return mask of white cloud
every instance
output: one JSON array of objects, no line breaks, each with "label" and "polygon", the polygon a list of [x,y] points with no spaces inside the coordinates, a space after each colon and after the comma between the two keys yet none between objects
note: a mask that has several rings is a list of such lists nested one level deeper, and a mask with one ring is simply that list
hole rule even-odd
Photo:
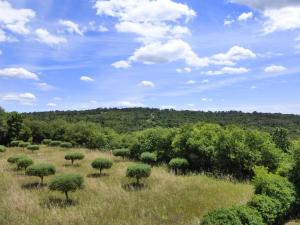
[{"label": "white cloud", "polygon": [[131,66],[130,62],[123,60],[119,61],[118,61],[112,64],[113,67],[119,69],[126,69],[131,67]]},{"label": "white cloud", "polygon": [[34,94],[30,93],[9,93],[7,94],[0,94],[0,100],[4,101],[13,102],[18,102],[22,104],[31,104],[38,99],[36,97]]},{"label": "white cloud", "polygon": [[245,12],[241,14],[237,19],[239,21],[246,21],[252,18],[253,18],[253,13],[251,12]]},{"label": "white cloud", "polygon": [[85,32],[91,31],[98,32],[108,32],[109,30],[106,26],[102,24],[103,25],[96,25],[96,22],[94,21],[90,21],[87,26],[84,26],[82,30],[83,34]]},{"label": "white cloud", "polygon": [[144,87],[151,88],[155,87],[155,84],[151,81],[143,81],[139,83],[139,86]]},{"label": "white cloud", "polygon": [[37,40],[43,43],[45,43],[51,46],[62,44],[67,42],[67,40],[63,37],[56,36],[50,33],[45,29],[40,28],[35,31],[36,37],[37,35]]},{"label": "white cloud", "polygon": [[7,39],[6,35],[4,31],[0,29],[0,42],[4,42],[8,40]]},{"label": "white cloud", "polygon": [[67,32],[72,33],[70,34],[76,33],[82,36],[83,34],[83,33],[80,28],[79,25],[72,21],[68,20],[59,20],[59,24],[65,27],[67,31]]},{"label": "white cloud", "polygon": [[108,32],[109,30],[106,26],[102,25],[99,25],[98,27],[98,31],[101,32]]},{"label": "white cloud", "polygon": [[3,68],[5,69],[0,69],[0,77],[9,78],[21,79],[25,79],[38,80],[38,75],[23,68]]},{"label": "white cloud", "polygon": [[46,105],[49,107],[57,107],[57,105],[58,104],[54,103],[51,102]]},{"label": "white cloud", "polygon": [[141,103],[128,101],[120,101],[115,104],[119,107],[126,107],[130,108],[135,107],[141,107],[145,106]]},{"label": "white cloud", "polygon": [[283,66],[277,65],[272,65],[267,67],[263,70],[267,73],[277,73],[284,72],[287,68]]},{"label": "white cloud", "polygon": [[180,68],[176,69],[176,72],[181,73],[185,72],[188,73],[192,72],[192,69],[188,67],[186,67],[182,69]]},{"label": "white cloud", "polygon": [[185,84],[189,85],[196,84],[196,81],[192,80],[188,80]]},{"label": "white cloud", "polygon": [[235,20],[231,19],[225,19],[224,22],[224,26],[229,26],[235,22]]},{"label": "white cloud", "polygon": [[0,0],[0,27],[2,27],[15,33],[22,34],[22,35],[27,34],[30,32],[27,26],[27,23],[31,21],[35,16],[35,12],[33,10],[29,9],[17,9],[13,8],[9,2],[4,0]]},{"label": "white cloud", "polygon": [[56,101],[61,101],[63,99],[60,97],[54,97],[53,100]]},{"label": "white cloud", "polygon": [[202,98],[201,101],[206,102],[211,102],[213,100],[209,98]]},{"label": "white cloud", "polygon": [[201,84],[205,84],[209,83],[209,80],[207,79],[205,79],[201,81]]},{"label": "white cloud", "polygon": [[92,78],[88,76],[81,76],[80,79],[82,81],[89,82],[93,82],[96,81]]},{"label": "white cloud", "polygon": [[295,6],[300,5],[300,4],[299,0],[229,0],[233,3],[236,3],[248,6],[249,7],[258,10],[272,9],[277,8],[281,8],[287,6]]},{"label": "white cloud", "polygon": [[241,74],[249,72],[249,69],[242,67],[237,68],[233,67],[223,67],[221,70],[211,71],[206,72],[206,75],[212,76],[215,75],[232,74],[232,75],[235,74]]},{"label": "white cloud", "polygon": [[55,89],[55,87],[44,82],[40,82],[42,83],[37,83],[33,84],[35,85],[37,89],[44,91],[50,91]]}]

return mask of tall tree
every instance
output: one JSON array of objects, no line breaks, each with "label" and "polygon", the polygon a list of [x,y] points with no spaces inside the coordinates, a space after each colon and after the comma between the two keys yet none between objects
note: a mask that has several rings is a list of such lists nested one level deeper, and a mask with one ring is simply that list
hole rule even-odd
[{"label": "tall tree", "polygon": [[277,147],[281,149],[285,152],[287,152],[289,149],[291,145],[291,143],[289,139],[288,130],[283,128],[276,128],[272,133],[272,138]]},{"label": "tall tree", "polygon": [[9,140],[15,140],[19,138],[21,130],[23,126],[23,116],[20,114],[16,112],[13,112],[9,114],[7,120],[8,132],[7,132]]}]

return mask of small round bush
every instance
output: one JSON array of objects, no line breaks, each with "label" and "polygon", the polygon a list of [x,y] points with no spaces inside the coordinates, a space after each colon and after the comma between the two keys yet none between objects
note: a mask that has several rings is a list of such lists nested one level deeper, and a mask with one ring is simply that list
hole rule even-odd
[{"label": "small round bush", "polygon": [[50,144],[52,140],[50,139],[44,139],[42,142],[42,144],[47,145],[49,145]]},{"label": "small round bush", "polygon": [[55,147],[56,146],[60,146],[61,142],[62,141],[52,141],[48,144],[51,146]]},{"label": "small round bush", "polygon": [[150,166],[146,164],[134,164],[136,165],[132,165],[128,166],[126,173],[126,176],[130,178],[135,178],[136,180],[136,184],[139,184],[140,179],[142,178],[146,178],[150,176],[151,172],[151,166]]},{"label": "small round bush", "polygon": [[243,225],[240,219],[235,210],[234,210],[230,208],[222,208],[210,212],[204,217],[201,223],[201,225]]},{"label": "small round bush", "polygon": [[27,157],[23,157],[23,158],[18,159],[16,163],[17,163],[17,168],[20,169],[25,169],[26,171],[27,167],[28,167],[33,164],[33,160]]},{"label": "small round bush", "polygon": [[258,211],[253,208],[246,205],[242,205],[244,206],[237,206],[233,208],[238,216],[243,225],[265,225],[265,223],[263,221],[263,219]]},{"label": "small round bush", "polygon": [[129,157],[130,153],[130,150],[128,149],[114,149],[116,150],[112,150],[114,151],[112,152],[114,156],[121,157],[124,159],[127,157]]},{"label": "small round bush", "polygon": [[12,164],[18,163],[16,162],[21,158],[28,157],[25,155],[17,155],[9,157],[7,161]]},{"label": "small round bush", "polygon": [[60,147],[65,148],[72,148],[73,144],[72,146],[72,143],[68,142],[62,142],[60,145]]},{"label": "small round bush", "polygon": [[29,142],[19,142],[18,148],[19,147],[20,147],[24,149],[28,147],[30,144]]},{"label": "small round bush", "polygon": [[94,160],[91,164],[91,165],[94,169],[98,169],[100,172],[101,175],[101,171],[104,169],[108,169],[112,167],[113,163],[111,160],[104,158],[98,158]]},{"label": "small round bush", "polygon": [[173,158],[169,163],[169,167],[176,172],[174,173],[177,174],[178,174],[179,171],[183,171],[188,168],[189,164],[187,160],[183,158]]},{"label": "small round bush", "polygon": [[157,159],[157,157],[155,153],[145,152],[141,154],[140,159],[142,162],[147,164],[152,165],[156,163]]},{"label": "small round bush", "polygon": [[27,146],[27,149],[32,151],[33,152],[38,150],[41,148],[37,145],[31,145]]},{"label": "small round bush", "polygon": [[2,145],[0,145],[0,153],[3,152],[7,151],[6,150],[6,147]]},{"label": "small round bush", "polygon": [[47,176],[52,175],[56,173],[56,170],[54,166],[50,164],[35,164],[37,165],[32,165],[27,168],[26,171],[26,175],[31,176],[36,176],[40,178],[41,180],[41,185],[43,185],[43,180],[44,176]]},{"label": "small round bush", "polygon": [[59,191],[65,194],[67,202],[69,200],[68,193],[68,192],[72,191],[76,191],[78,189],[83,188],[84,183],[84,179],[81,175],[75,174],[62,174],[64,175],[59,175],[54,177],[50,183],[49,185],[49,189],[53,191]]},{"label": "small round bush", "polygon": [[15,141],[11,141],[10,144],[11,147],[18,147],[20,142],[23,142],[19,140],[13,140]]},{"label": "small round bush", "polygon": [[75,160],[82,160],[84,158],[84,154],[80,153],[70,153],[65,155],[65,160],[70,160],[73,166]]}]

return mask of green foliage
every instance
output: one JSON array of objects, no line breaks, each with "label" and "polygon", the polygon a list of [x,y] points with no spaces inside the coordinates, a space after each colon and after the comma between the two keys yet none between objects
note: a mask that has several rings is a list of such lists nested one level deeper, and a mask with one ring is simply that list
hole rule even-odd
[{"label": "green foliage", "polygon": [[53,141],[50,139],[43,139],[42,144],[47,145],[51,145],[49,144]]},{"label": "green foliage", "polygon": [[242,224],[245,225],[265,225],[265,222],[264,224],[263,219],[258,211],[255,209],[246,205],[242,206],[237,206],[233,208],[233,209],[239,218]]},{"label": "green foliage", "polygon": [[32,151],[33,152],[38,150],[41,148],[37,145],[29,145],[28,144],[27,149]]},{"label": "green foliage", "polygon": [[19,142],[18,147],[25,148],[26,148],[31,144],[28,142]]},{"label": "green foliage", "polygon": [[0,145],[0,153],[3,152],[7,151],[6,150],[6,147],[2,145]]},{"label": "green foliage", "polygon": [[232,209],[226,209],[222,208],[213,211],[207,214],[203,219],[201,223],[201,225],[243,225],[243,224],[240,219],[238,214],[237,214],[236,210]]},{"label": "green foliage", "polygon": [[277,147],[284,151],[284,152],[288,152],[290,147],[291,147],[291,143],[289,139],[288,132],[288,130],[286,129],[280,128],[276,128],[272,133],[272,138]]},{"label": "green foliage", "polygon": [[73,144],[72,146],[72,143],[68,142],[62,142],[60,145],[60,147],[65,148],[72,148]]},{"label": "green foliage", "polygon": [[13,140],[15,141],[11,141],[10,144],[11,147],[18,147],[20,142],[23,142],[19,140]]},{"label": "green foliage", "polygon": [[182,158],[175,158],[171,160],[168,165],[169,165],[170,168],[175,171],[175,172],[177,175],[179,171],[183,172],[184,170],[188,168],[189,164],[189,163],[186,159]]},{"label": "green foliage", "polygon": [[64,175],[59,175],[54,177],[51,181],[49,185],[49,189],[53,191],[59,191],[63,193],[65,193],[66,199],[67,200],[69,200],[68,196],[68,192],[73,191],[73,192],[77,190],[78,189],[83,188],[84,184],[84,179],[81,175],[75,174],[62,174]]},{"label": "green foliage", "polygon": [[129,157],[130,153],[130,150],[128,149],[116,149],[112,151],[112,152],[114,156],[122,157],[124,159],[125,157]]},{"label": "green foliage", "polygon": [[142,178],[146,178],[150,176],[151,172],[151,166],[150,166],[146,164],[134,164],[136,165],[132,165],[128,166],[126,173],[126,176],[131,178],[135,178],[136,180],[136,184],[139,184],[140,179]]},{"label": "green foliage", "polygon": [[157,160],[157,157],[155,153],[145,152],[143,152],[140,157],[140,160],[144,163],[151,165],[155,164]]},{"label": "green foliage", "polygon": [[41,180],[41,185],[43,185],[43,180],[44,176],[47,176],[52,175],[56,173],[56,170],[54,166],[50,164],[36,164],[29,166],[26,170],[26,175],[31,176],[36,176],[40,178]]},{"label": "green foliage", "polygon": [[22,158],[27,157],[26,155],[15,155],[10,157],[9,157],[7,161],[12,164],[17,163],[18,160]]},{"label": "green foliage", "polygon": [[17,169],[25,169],[26,171],[27,167],[28,167],[33,164],[33,160],[27,157],[24,157],[20,158],[16,161],[17,165]]},{"label": "green foliage", "polygon": [[74,153],[70,153],[66,154],[64,158],[66,159],[64,160],[70,160],[73,166],[75,160],[80,160],[84,159],[84,154],[80,153],[76,153],[76,152]]},{"label": "green foliage", "polygon": [[49,145],[54,147],[59,146],[60,146],[61,142],[61,141],[52,140],[49,144]]},{"label": "green foliage", "polygon": [[91,164],[91,166],[95,169],[99,169],[101,175],[102,170],[104,169],[108,169],[112,167],[113,163],[111,160],[104,158],[98,158],[94,160]]},{"label": "green foliage", "polygon": [[8,114],[7,123],[8,128],[7,135],[9,140],[16,140],[20,138],[20,134],[23,124],[23,116],[20,114],[16,112],[13,112]]}]

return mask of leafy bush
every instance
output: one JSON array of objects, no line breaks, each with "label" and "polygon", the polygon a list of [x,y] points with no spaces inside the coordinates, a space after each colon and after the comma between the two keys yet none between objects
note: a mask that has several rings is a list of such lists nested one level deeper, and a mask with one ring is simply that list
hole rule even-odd
[{"label": "leafy bush", "polygon": [[157,157],[155,153],[145,152],[143,152],[140,157],[140,160],[145,163],[148,164],[152,165],[156,163],[157,159]]},{"label": "leafy bush", "polygon": [[64,160],[71,160],[72,165],[73,165],[75,160],[80,160],[84,159],[84,154],[80,153],[68,153],[70,154],[66,154],[64,158],[66,159]]},{"label": "leafy bush", "polygon": [[114,149],[116,150],[112,150],[114,151],[112,152],[114,156],[123,157],[121,158],[125,159],[125,157],[129,157],[130,153],[130,150],[128,149]]},{"label": "leafy bush", "polygon": [[140,179],[142,178],[146,178],[150,176],[151,172],[151,166],[150,166],[146,164],[134,164],[136,165],[132,165],[128,166],[126,173],[126,176],[131,178],[135,178],[136,180],[136,184],[139,184]]},{"label": "leafy bush", "polygon": [[59,175],[54,177],[51,181],[49,185],[49,189],[53,191],[59,191],[65,194],[67,202],[69,200],[68,193],[68,192],[72,191],[76,191],[78,189],[83,188],[84,184],[84,179],[81,175],[75,174],[62,174],[64,175]]},{"label": "leafy bush", "polygon": [[47,176],[52,175],[56,173],[56,170],[54,166],[49,164],[35,164],[37,165],[32,165],[27,168],[26,170],[26,174],[29,176],[36,176],[40,178],[41,180],[41,185],[43,185],[43,180],[44,176]]},{"label": "leafy bush", "polygon": [[26,171],[27,167],[28,167],[33,164],[33,160],[27,157],[24,157],[20,158],[16,161],[17,165],[17,169],[25,169]]},{"label": "leafy bush", "polygon": [[177,174],[178,174],[179,171],[183,171],[188,168],[189,164],[187,160],[183,158],[173,158],[175,159],[171,159],[170,163],[169,161],[169,167],[176,172],[174,173]]},{"label": "leafy bush", "polygon": [[15,141],[11,141],[10,144],[11,147],[18,147],[20,142],[23,142],[19,140],[13,140]]},{"label": "leafy bush", "polygon": [[245,205],[243,206],[239,206],[233,207],[233,209],[236,213],[240,220],[243,225],[265,225],[265,222],[264,224],[263,219],[260,214],[257,210],[251,207]]},{"label": "leafy bush", "polygon": [[41,148],[37,145],[31,145],[27,146],[27,149],[32,151],[33,152],[38,150]]},{"label": "leafy bush", "polygon": [[201,225],[243,225],[236,210],[229,208],[231,209],[227,209],[221,208],[208,213],[203,219],[201,223]]},{"label": "leafy bush", "polygon": [[6,147],[2,145],[0,145],[0,153],[3,152],[7,151],[6,150]]},{"label": "leafy bush", "polygon": [[41,144],[48,145],[53,141],[50,139],[45,139],[41,142],[43,143]]},{"label": "leafy bush", "polygon": [[68,142],[62,142],[60,145],[60,147],[65,148],[72,148],[73,144],[72,146],[72,143]]},{"label": "leafy bush", "polygon": [[24,149],[28,147],[30,144],[29,142],[19,142],[18,147],[20,147]]},{"label": "leafy bush", "polygon": [[101,175],[101,171],[104,169],[108,169],[112,167],[113,163],[111,160],[104,158],[97,158],[99,159],[95,159],[91,164],[91,166],[95,169],[99,169]]},{"label": "leafy bush", "polygon": [[49,145],[54,147],[59,146],[60,146],[61,142],[62,141],[56,141],[54,140],[50,142]]},{"label": "leafy bush", "polygon": [[17,163],[17,161],[21,158],[28,157],[25,155],[17,155],[9,157],[7,161],[12,164]]}]

